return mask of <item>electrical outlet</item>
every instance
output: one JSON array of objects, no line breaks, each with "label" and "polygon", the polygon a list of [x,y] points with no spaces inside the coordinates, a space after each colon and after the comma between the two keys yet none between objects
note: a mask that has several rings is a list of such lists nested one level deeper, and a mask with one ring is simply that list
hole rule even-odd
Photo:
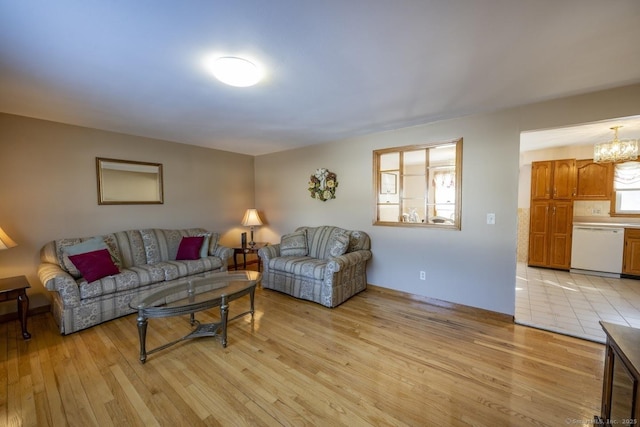
[{"label": "electrical outlet", "polygon": [[426,280],[426,272],[424,271],[420,271],[420,276],[419,274],[420,280]]},{"label": "electrical outlet", "polygon": [[487,224],[491,225],[495,225],[496,217],[495,213],[487,213],[487,217],[486,215],[487,220]]}]

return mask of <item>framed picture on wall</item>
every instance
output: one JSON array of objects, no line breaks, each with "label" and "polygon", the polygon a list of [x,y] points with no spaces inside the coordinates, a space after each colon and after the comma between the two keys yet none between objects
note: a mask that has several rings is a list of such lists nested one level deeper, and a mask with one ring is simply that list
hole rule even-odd
[{"label": "framed picture on wall", "polygon": [[397,178],[396,174],[392,173],[381,173],[381,177],[380,194],[397,194]]}]

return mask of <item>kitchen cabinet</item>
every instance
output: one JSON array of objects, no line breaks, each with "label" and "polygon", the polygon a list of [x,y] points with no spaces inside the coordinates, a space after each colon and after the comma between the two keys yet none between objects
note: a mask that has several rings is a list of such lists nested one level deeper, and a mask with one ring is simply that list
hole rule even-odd
[{"label": "kitchen cabinet", "polygon": [[613,181],[613,163],[595,163],[591,160],[576,160],[577,183],[576,186],[577,188],[575,198],[587,200],[611,200]]},{"label": "kitchen cabinet", "polygon": [[550,161],[532,162],[531,195],[531,200],[545,200],[554,199],[571,200],[576,192],[576,159],[563,159]]},{"label": "kitchen cabinet", "polygon": [[573,202],[561,200],[531,200],[529,252],[528,265],[537,266],[569,270],[571,259],[571,243],[573,212]]},{"label": "kitchen cabinet", "polygon": [[623,275],[629,275],[640,276],[640,229],[630,228],[626,228],[624,235],[623,267],[622,272]]}]

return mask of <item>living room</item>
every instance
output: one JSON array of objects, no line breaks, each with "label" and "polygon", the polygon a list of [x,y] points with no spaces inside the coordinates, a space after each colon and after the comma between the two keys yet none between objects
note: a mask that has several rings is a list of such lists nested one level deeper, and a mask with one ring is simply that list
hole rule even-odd
[{"label": "living room", "polygon": [[[29,294],[35,302],[47,293],[37,279],[38,251],[48,241],[63,237],[86,236],[144,227],[173,228],[200,227],[222,233],[221,243],[235,247],[246,229],[239,224],[246,208],[257,207],[265,224],[256,230],[256,241],[278,243],[281,236],[299,226],[327,224],[370,233],[373,255],[367,267],[369,285],[512,316],[515,304],[519,140],[521,131],[549,128],[640,114],[640,85],[636,79],[603,83],[592,90],[520,105],[337,139],[329,142],[258,155],[209,148],[161,139],[30,117],[19,109],[0,109],[0,144],[2,148],[0,225],[19,245],[0,254],[0,277],[25,275],[32,287]],[[462,201],[462,227],[461,231],[372,226],[372,151],[377,149],[448,140],[464,137]],[[160,205],[122,205],[106,206],[97,204],[95,158],[101,157],[161,163],[164,171],[164,203]],[[307,189],[308,177],[321,166],[338,173],[337,198],[323,203],[310,198]],[[486,213],[495,213],[495,225],[487,225]],[[426,281],[420,280],[418,271],[426,271]],[[81,339],[70,335],[66,341]]]}]

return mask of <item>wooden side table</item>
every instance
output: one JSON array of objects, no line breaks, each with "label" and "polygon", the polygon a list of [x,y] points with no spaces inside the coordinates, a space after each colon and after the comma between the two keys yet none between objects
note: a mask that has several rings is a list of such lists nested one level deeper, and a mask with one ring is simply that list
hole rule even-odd
[{"label": "wooden side table", "polygon": [[[256,243],[252,246],[248,245],[240,247],[234,247],[234,267],[236,271],[238,270],[237,255],[243,255],[243,269],[246,270],[247,262],[246,258],[247,254],[257,254],[259,249],[268,245],[270,243]],[[261,261],[258,256],[258,271],[261,272]]]},{"label": "wooden side table", "polygon": [[17,276],[13,277],[0,279],[0,302],[16,299],[17,301],[18,315],[21,325],[23,339],[27,340],[31,338],[31,334],[27,332],[27,316],[29,308],[29,300],[26,293],[26,289],[31,287],[25,276]]}]

